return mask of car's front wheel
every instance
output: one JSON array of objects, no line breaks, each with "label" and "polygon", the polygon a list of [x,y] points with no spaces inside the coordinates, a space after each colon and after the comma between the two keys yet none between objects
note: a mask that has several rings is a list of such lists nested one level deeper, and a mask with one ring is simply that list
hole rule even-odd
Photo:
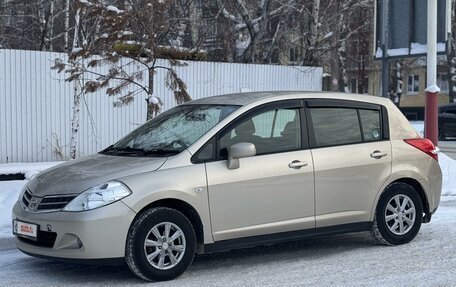
[{"label": "car's front wheel", "polygon": [[421,200],[415,189],[411,186],[405,183],[398,182],[389,185],[380,198],[377,207],[372,232],[375,238],[382,243],[397,245],[407,243],[414,239],[418,232],[421,226],[423,215],[423,209]]},{"label": "car's front wheel", "polygon": [[128,265],[134,274],[147,281],[161,281],[174,279],[183,273],[188,268],[192,261],[196,250],[196,237],[191,223],[186,216],[176,210],[162,207],[156,207],[148,210],[139,215],[131,227],[127,238],[125,258]]}]

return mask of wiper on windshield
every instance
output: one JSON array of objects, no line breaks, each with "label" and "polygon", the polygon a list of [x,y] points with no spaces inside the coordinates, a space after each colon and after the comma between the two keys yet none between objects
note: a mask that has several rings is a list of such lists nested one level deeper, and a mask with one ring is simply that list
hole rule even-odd
[{"label": "wiper on windshield", "polygon": [[145,150],[147,149],[128,147],[130,146],[119,147],[109,146],[109,147],[102,151],[101,152],[102,154],[121,155],[133,155],[138,156],[159,155],[163,156],[170,155],[175,155],[181,152],[182,151],[177,150],[165,149],[159,149]]}]

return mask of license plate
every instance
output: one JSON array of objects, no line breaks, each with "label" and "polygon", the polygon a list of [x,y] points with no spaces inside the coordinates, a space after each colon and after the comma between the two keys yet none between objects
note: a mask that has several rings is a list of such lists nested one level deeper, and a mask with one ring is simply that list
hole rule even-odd
[{"label": "license plate", "polygon": [[19,236],[28,238],[33,240],[37,240],[38,226],[38,225],[30,223],[28,223],[16,220],[13,220],[13,234]]}]

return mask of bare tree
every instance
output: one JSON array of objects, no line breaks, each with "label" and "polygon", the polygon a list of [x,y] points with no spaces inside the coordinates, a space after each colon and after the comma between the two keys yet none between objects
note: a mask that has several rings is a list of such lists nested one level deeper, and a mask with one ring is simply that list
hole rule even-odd
[{"label": "bare tree", "polygon": [[[161,100],[154,93],[154,75],[159,68],[167,71],[167,86],[174,94],[176,101],[180,103],[190,100],[186,85],[177,75],[174,66],[186,64],[178,60],[183,59],[203,57],[204,53],[178,46],[181,43],[175,43],[175,47],[171,47],[165,44],[170,43],[170,35],[179,35],[181,27],[170,25],[169,11],[172,7],[170,1],[130,0],[127,6],[121,9],[104,1],[91,2],[83,1],[78,4],[85,17],[80,21],[91,23],[91,25],[84,25],[79,34],[81,47],[74,47],[67,63],[60,59],[56,63],[55,67],[61,71],[66,70],[70,75],[68,80],[72,81],[86,75],[96,76],[95,79],[86,80],[82,88],[85,93],[90,93],[102,89],[106,90],[107,95],[118,97],[114,106],[121,106],[131,103],[138,94],[143,93],[147,94],[147,119],[151,118],[159,112]],[[158,65],[157,58],[168,58],[170,66]],[[93,68],[100,67],[108,67],[106,73],[97,71]],[[142,81],[147,77],[147,82]]]}]

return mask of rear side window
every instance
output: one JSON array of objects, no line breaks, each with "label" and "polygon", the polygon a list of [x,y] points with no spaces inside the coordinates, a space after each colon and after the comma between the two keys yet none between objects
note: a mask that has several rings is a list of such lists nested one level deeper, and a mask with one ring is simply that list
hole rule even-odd
[{"label": "rear side window", "polygon": [[310,108],[310,114],[313,125],[315,139],[314,146],[318,147],[322,147],[369,142],[378,141],[382,140],[382,116],[380,110],[349,107],[318,107],[314,108]]},{"label": "rear side window", "polygon": [[358,143],[362,142],[361,132],[357,113],[357,109],[347,108],[311,108],[310,112],[312,120],[315,137],[315,143],[318,147]]}]

